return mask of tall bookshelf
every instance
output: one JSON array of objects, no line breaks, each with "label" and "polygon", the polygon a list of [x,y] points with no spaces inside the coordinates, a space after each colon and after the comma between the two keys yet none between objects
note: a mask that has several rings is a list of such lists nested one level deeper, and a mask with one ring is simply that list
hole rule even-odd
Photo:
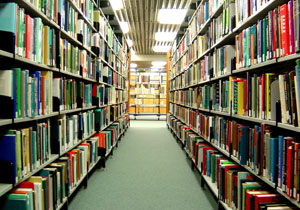
[{"label": "tall bookshelf", "polygon": [[[26,198],[21,196],[23,200],[30,199],[35,192],[34,205],[38,205],[38,209],[58,209],[67,208],[68,201],[76,190],[83,184],[87,186],[88,178],[95,167],[105,166],[105,160],[113,151],[129,126],[128,103],[129,49],[124,36],[117,37],[100,7],[100,0],[85,0],[80,2],[71,0],[49,1],[41,5],[36,1],[18,0],[20,1],[2,1],[0,8],[0,36],[6,40],[0,43],[0,57],[1,63],[0,78],[1,82],[0,101],[0,125],[1,129],[0,144],[0,167],[7,172],[0,174],[0,209],[13,209],[13,205],[18,205],[13,194],[23,194],[14,189],[32,188]],[[28,201],[19,206],[28,209],[34,208]],[[53,185],[50,191],[49,185],[50,180]],[[45,200],[41,197],[46,197],[52,200]],[[39,191],[32,185],[38,186]],[[55,193],[59,189],[60,194]]]},{"label": "tall bookshelf", "polygon": [[133,115],[136,120],[136,116],[149,115],[156,115],[160,120],[160,116],[166,114],[166,73],[164,69],[161,69],[157,72],[153,72],[152,69],[139,69],[135,71],[131,71],[130,94],[130,109],[129,113]]},{"label": "tall bookshelf", "polygon": [[[221,209],[240,209],[245,208],[226,193],[242,188],[229,185],[233,177],[238,177],[241,173],[249,177],[242,178],[249,182],[245,188],[266,192],[257,192],[258,196],[252,195],[252,199],[259,199],[260,195],[271,198],[266,194],[272,194],[274,198],[273,202],[279,203],[296,208],[300,208],[299,197],[299,164],[298,157],[299,114],[300,101],[298,97],[299,79],[299,30],[298,1],[258,1],[254,0],[248,1],[210,1],[202,0],[189,22],[188,30],[178,43],[174,42],[170,54],[169,84],[170,88],[169,100],[170,106],[167,119],[167,125],[190,159],[192,167],[198,170],[202,178],[202,185],[206,184],[215,196]],[[217,175],[212,175],[210,170],[219,170],[227,168],[229,172],[221,172]],[[206,162],[209,157],[220,162]],[[247,201],[243,204],[252,207],[253,202]],[[228,176],[228,181],[222,178]],[[218,182],[214,179],[218,176]],[[254,182],[258,182],[256,188]]]}]

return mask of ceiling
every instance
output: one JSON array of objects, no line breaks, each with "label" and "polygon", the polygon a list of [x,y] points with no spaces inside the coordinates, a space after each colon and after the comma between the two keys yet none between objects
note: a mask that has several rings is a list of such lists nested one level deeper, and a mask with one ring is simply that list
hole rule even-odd
[{"label": "ceiling", "polygon": [[[115,30],[116,33],[122,33],[117,21],[125,21],[129,23],[129,32],[125,36],[133,41],[133,45],[132,47],[136,54],[166,54],[164,53],[158,53],[153,51],[152,47],[155,45],[171,45],[172,42],[163,42],[155,40],[155,32],[170,32],[168,31],[176,32],[178,31],[177,39],[180,39],[188,25],[189,16],[192,16],[196,8],[196,4],[194,3],[198,0],[123,0],[124,9],[119,10],[114,12],[111,7],[108,0],[101,0],[102,4],[101,4],[103,12],[107,15],[110,23]],[[162,8],[184,8],[188,9],[188,11],[184,22],[180,25],[160,24],[157,20],[158,11]]]}]

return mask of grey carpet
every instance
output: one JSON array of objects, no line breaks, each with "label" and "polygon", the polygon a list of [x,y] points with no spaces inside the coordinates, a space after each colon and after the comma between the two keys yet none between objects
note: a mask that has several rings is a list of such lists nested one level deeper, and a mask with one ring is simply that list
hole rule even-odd
[{"label": "grey carpet", "polygon": [[196,171],[192,171],[190,167],[190,163],[186,158],[185,154],[166,127],[166,122],[162,121],[131,121],[131,125],[112,156],[106,163],[106,169],[97,169],[89,179],[87,188],[82,187],[74,197],[68,207],[72,210],[166,210],[206,210],[217,209],[217,203],[207,188],[202,189],[200,186],[200,176]]}]

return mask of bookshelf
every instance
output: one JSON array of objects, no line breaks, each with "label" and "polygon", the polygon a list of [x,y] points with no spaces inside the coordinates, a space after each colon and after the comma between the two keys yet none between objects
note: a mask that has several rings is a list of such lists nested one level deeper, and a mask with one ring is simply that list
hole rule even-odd
[{"label": "bookshelf", "polygon": [[[244,2],[239,0],[231,1],[209,1],[201,0],[189,23],[188,30],[178,43],[174,42],[170,52],[170,69],[168,73],[170,89],[167,124],[171,131],[184,149],[191,162],[193,168],[197,168],[202,177],[203,183],[206,183],[218,201],[220,209],[243,209],[241,205],[225,192],[229,190],[233,192],[242,186],[236,187],[229,186],[231,178],[246,175],[248,183],[243,186],[258,190],[267,189],[262,194],[272,194],[277,204],[281,203],[296,208],[300,208],[298,193],[299,167],[298,162],[299,108],[298,91],[299,55],[299,19],[296,9],[299,5],[299,1],[252,1]],[[213,170],[219,167],[227,171],[217,175],[211,174]],[[206,162],[205,158],[216,159],[221,162]],[[216,182],[214,178],[228,177],[228,179]],[[252,201],[246,201],[246,205],[253,205]],[[259,182],[259,186],[255,186],[254,182]],[[252,198],[259,199],[259,195]]]},{"label": "bookshelf", "polygon": [[147,115],[156,115],[159,119],[161,115],[166,115],[166,100],[167,102],[166,93],[166,84],[167,86],[166,77],[166,73],[164,69],[159,69],[159,72],[154,72],[150,69],[138,69],[135,71],[131,70],[130,79],[131,77],[130,86],[130,108],[129,112],[136,118],[136,116]]},{"label": "bookshelf", "polygon": [[[88,178],[96,167],[105,166],[105,161],[117,145],[129,126],[128,103],[128,86],[130,55],[126,40],[123,35],[117,37],[100,7],[100,1],[88,0],[81,1],[80,6],[76,1],[68,0],[62,0],[59,9],[54,1],[47,1],[47,9],[36,2],[25,0],[18,1],[2,1],[0,11],[0,36],[8,41],[0,43],[0,58],[1,62],[0,79],[3,84],[0,93],[0,125],[1,129],[0,144],[0,165],[7,173],[0,175],[0,209],[14,209],[16,188],[31,188],[28,199],[35,192],[34,203],[40,202],[38,197],[47,196],[52,198],[48,202],[52,209],[58,209],[67,208],[68,202],[75,191],[83,184],[87,186]],[[54,197],[54,191],[61,188],[61,194]],[[47,188],[50,179],[53,184],[52,190]],[[40,186],[40,191],[35,191],[33,185]],[[19,205],[27,209],[29,202]],[[12,21],[10,24],[3,23],[7,18]],[[48,194],[39,194],[43,191]],[[16,25],[12,22],[18,21]]]}]

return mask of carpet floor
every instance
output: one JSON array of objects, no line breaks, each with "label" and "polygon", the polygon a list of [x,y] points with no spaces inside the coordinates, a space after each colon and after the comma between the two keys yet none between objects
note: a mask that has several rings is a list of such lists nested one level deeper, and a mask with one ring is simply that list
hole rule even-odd
[{"label": "carpet floor", "polygon": [[217,203],[207,187],[201,189],[200,182],[201,178],[197,171],[191,170],[190,163],[185,154],[167,128],[165,121],[132,121],[129,128],[125,135],[121,140],[112,157],[108,158],[105,169],[96,169],[89,179],[87,188],[81,187],[72,200],[69,206],[70,210],[197,210],[210,210],[217,209]]}]

